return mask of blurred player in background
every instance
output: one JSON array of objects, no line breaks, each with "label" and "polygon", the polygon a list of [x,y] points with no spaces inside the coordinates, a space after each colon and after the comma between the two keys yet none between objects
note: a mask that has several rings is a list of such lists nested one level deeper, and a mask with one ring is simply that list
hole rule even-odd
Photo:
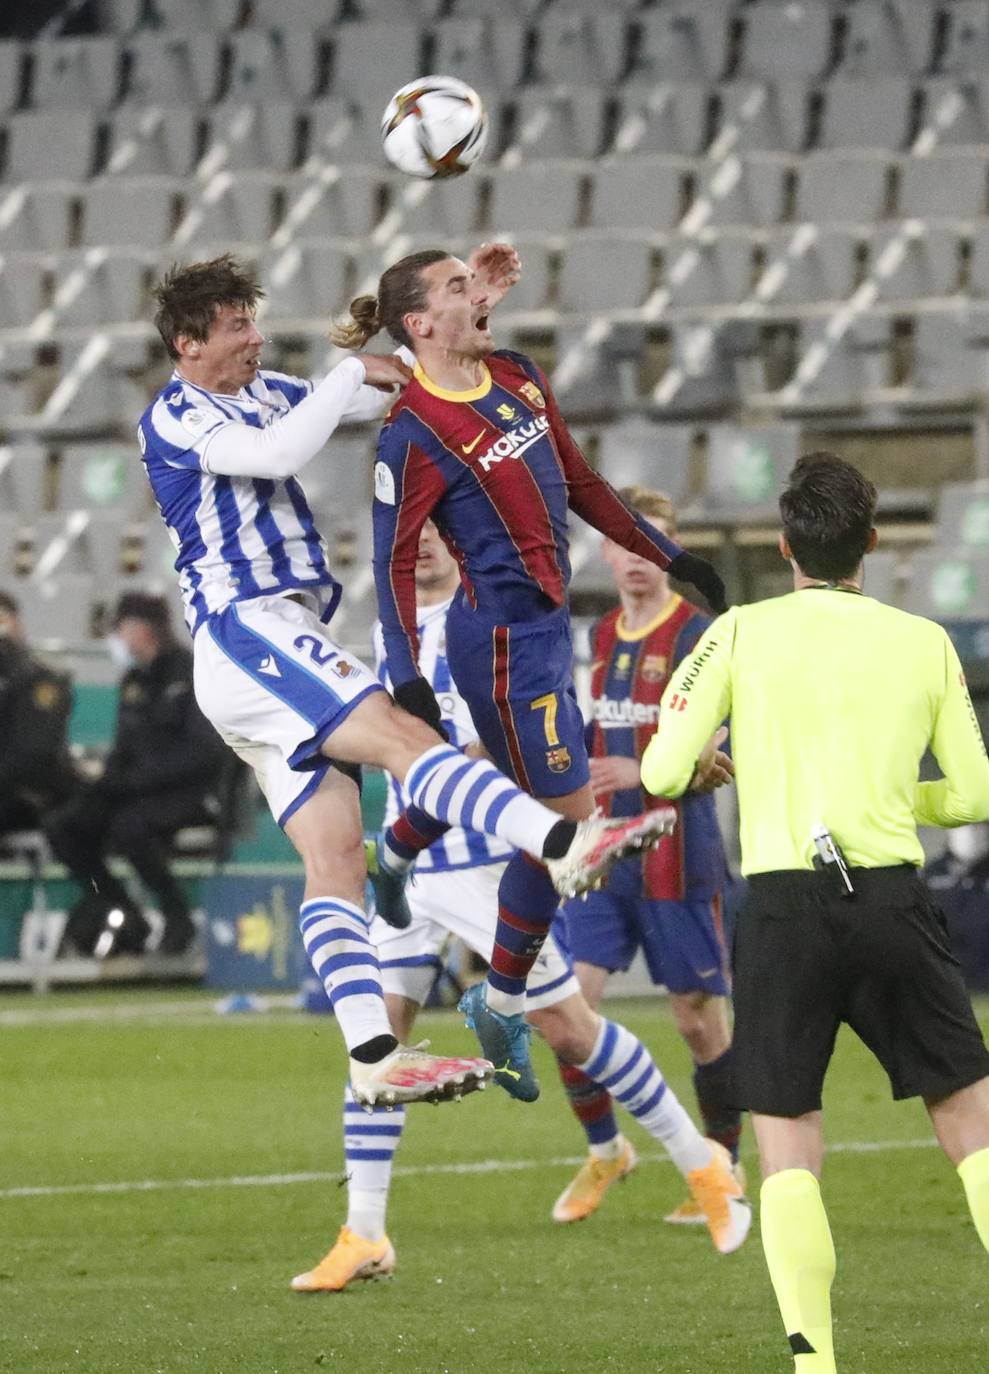
[{"label": "blurred player in background", "polygon": [[[621,1067],[611,1073],[614,1096],[665,1148],[688,1182],[698,1215],[722,1254],[739,1248],[750,1227],[751,1209],[737,1197],[733,1179],[668,1086],[643,1044],[623,1026],[600,1018],[584,1000],[569,963],[550,934],[527,979],[526,1014],[561,1058],[593,1072],[592,1054],[599,1038],[615,1040]],[[409,1040],[419,1008],[426,1002],[452,935],[487,960],[491,958],[498,912],[498,887],[513,850],[503,842],[452,827],[419,857],[408,895],[412,923],[400,931],[376,917],[370,930],[379,953],[382,983],[392,1028],[399,1041]],[[365,1113],[347,1090],[344,1106],[344,1135],[349,1212],[334,1247],[314,1269],[293,1279],[296,1291],[339,1291],[352,1282],[379,1277],[395,1268],[395,1252],[384,1230],[392,1166],[405,1124],[404,1108]],[[460,581],[459,569],[430,520],[421,530],[415,576],[421,669],[435,692],[450,743],[470,750],[477,738],[468,710],[452,679],[446,653],[446,617]],[[408,799],[392,778],[386,820],[394,820]],[[377,666],[386,686],[390,685],[380,624],[374,634]]]},{"label": "blurred player in background", "polygon": [[[496,350],[489,323],[492,300],[486,283],[468,265],[438,249],[404,258],[382,274],[377,295],[360,297],[351,305],[352,323],[331,335],[338,344],[359,348],[382,327],[416,355],[416,370],[381,431],[375,475],[375,573],[388,662],[398,700],[436,726],[440,715],[433,691],[419,670],[414,576],[419,534],[431,514],[460,566],[462,584],[448,613],[448,654],[452,673],[488,753],[520,786],[574,822],[594,814],[581,717],[572,680],[573,647],[566,598],[569,575],[567,514],[570,507],[622,545],[698,584],[721,606],[724,589],[714,570],[633,514],[586,462],[566,428],[546,379],[523,355]],[[533,1101],[539,1090],[528,1055],[528,1030],[523,1017],[526,978],[552,922],[559,898],[543,864],[522,853],[511,860],[501,886],[498,930],[488,981],[465,994],[461,1007],[500,1071],[496,1081],[515,1097]],[[411,816],[386,837],[384,859],[393,867],[408,863],[439,831]],[[641,823],[640,844],[650,845],[666,824],[658,811]]]},{"label": "blurred player in background", "polygon": [[[302,858],[307,880],[300,922],[307,953],[331,1000],[348,1049],[352,1087],[359,1101],[439,1099],[483,1085],[491,1069],[485,1060],[434,1057],[399,1045],[390,1028],[363,905],[366,874],[357,769],[372,763],[402,778],[416,804],[440,819],[493,833],[551,862],[562,885],[623,853],[626,826],[597,821],[579,828],[532,801],[483,759],[468,760],[420,720],[397,709],[371,670],[332,641],[326,627],[341,596],[297,474],[322,449],[340,422],[378,415],[385,401],[379,389],[403,384],[410,372],[398,357],[367,355],[346,359],[318,384],[259,368],[263,338],[254,320],[262,289],[250,271],[228,256],[174,268],[156,288],[158,330],[176,370],[138,423],[139,442],[153,491],[178,549],[176,564],[193,641],[196,700],[223,738],[254,769],[271,809]],[[473,257],[494,302],[517,280],[517,257],[510,248],[491,244]]]},{"label": "blurred player in background", "polygon": [[35,656],[28,647],[17,601],[9,594],[0,592],[0,834],[39,828],[50,810],[69,799],[78,784],[68,750],[68,727],[72,704],[71,680]]},{"label": "blurred player in background", "polygon": [[[824,1153],[821,1091],[839,1027],[846,1022],[874,1053],[888,1074],[894,1098],[922,1097],[943,1150],[956,1167],[979,1238],[989,1250],[989,1057],[943,922],[918,872],[923,859],[917,824],[950,827],[989,819],[989,761],[956,651],[943,627],[863,596],[863,559],[876,545],[876,489],[852,465],[822,452],[800,458],[781,497],[781,554],[792,564],[793,592],[736,609],[719,618],[670,680],[661,705],[659,728],[643,755],[642,781],[658,797],[682,795],[710,731],[731,712],[741,823],[742,871],[749,883],[734,938],[734,1095],[751,1113],[763,1174],[760,1221],[766,1259],[798,1374],[835,1374],[830,1298],[836,1254],[819,1185]],[[939,780],[918,782],[921,760],[929,747],[944,774]],[[917,1203],[914,1189],[905,1203],[913,1216]]]},{"label": "blurred player in background", "polygon": [[[558,921],[584,995],[597,1008],[612,972],[626,970],[641,949],[654,984],[668,987],[674,1019],[694,1059],[694,1085],[705,1133],[724,1147],[737,1170],[741,1119],[731,1095],[731,1037],[726,1000],[729,984],[720,905],[727,870],[712,795],[688,791],[677,804],[677,828],[646,855],[624,861],[610,872],[603,889],[562,908]],[[602,549],[619,593],[621,605],[603,617],[592,631],[592,722],[588,729],[591,785],[596,800],[611,817],[637,813],[649,799],[641,784],[640,759],[658,721],[660,700],[671,674],[711,623],[709,617],[673,591],[664,569],[607,539]],[[635,1151],[619,1132],[607,1090],[591,1084],[580,1070],[563,1062],[560,1072],[571,1104],[588,1137],[591,1157],[555,1204],[553,1216],[560,1223],[581,1220],[596,1209],[610,1184],[634,1168]],[[619,493],[632,510],[670,538],[676,534],[676,511],[665,494],[629,487]],[[690,1198],[665,1219],[678,1223],[704,1223],[704,1216]]]}]

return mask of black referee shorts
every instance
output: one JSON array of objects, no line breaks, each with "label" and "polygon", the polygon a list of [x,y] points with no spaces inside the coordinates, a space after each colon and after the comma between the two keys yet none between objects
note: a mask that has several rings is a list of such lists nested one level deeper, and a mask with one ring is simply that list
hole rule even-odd
[{"label": "black referee shorts", "polygon": [[912,865],[851,871],[856,896],[847,900],[836,893],[825,875],[809,871],[784,871],[750,876],[748,894],[738,918],[733,955],[735,1016],[733,1063],[735,1105],[768,1116],[795,1117],[820,1108],[823,1082],[840,1023],[846,1022],[877,1057],[889,1077],[894,1098],[940,1099],[989,1075],[989,1059],[958,964],[949,947],[944,918]]}]

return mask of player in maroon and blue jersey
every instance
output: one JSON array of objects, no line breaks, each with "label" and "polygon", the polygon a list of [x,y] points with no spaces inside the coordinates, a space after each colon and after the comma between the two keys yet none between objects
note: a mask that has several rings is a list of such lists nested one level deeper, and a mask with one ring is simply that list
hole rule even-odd
[{"label": "player in maroon and blue jersey", "polygon": [[[447,618],[448,663],[487,752],[524,788],[574,822],[594,812],[583,729],[572,680],[572,643],[566,599],[569,574],[567,517],[571,508],[618,543],[701,587],[718,608],[724,591],[715,571],[629,510],[609,485],[589,467],[570,435],[542,372],[522,354],[496,350],[488,325],[488,297],[464,263],[437,249],[403,258],[382,276],[377,296],[357,299],[349,342],[359,347],[382,326],[418,360],[412,379],[390,413],[380,436],[374,499],[375,572],[386,651],[398,703],[438,725],[436,700],[418,668],[414,574],[420,530],[431,517],[460,566],[462,585]],[[500,1069],[498,1080],[513,1095],[531,1101],[539,1092],[528,1058],[523,1010],[525,980],[553,919],[558,901],[543,867],[520,857],[511,861],[501,886],[499,923],[489,981],[466,994],[462,1007]],[[411,825],[391,831],[384,857],[394,863],[408,860],[431,834],[425,819],[410,815]],[[668,822],[656,816],[654,829],[643,821],[642,840],[649,844]]]},{"label": "player in maroon and blue jersey", "polygon": [[[627,969],[640,949],[654,984],[667,986],[676,1023],[694,1058],[694,1085],[706,1135],[721,1144],[737,1164],[740,1116],[731,1103],[731,1039],[727,1014],[728,964],[721,923],[721,897],[727,870],[713,797],[704,791],[688,792],[674,803],[650,796],[641,786],[640,759],[657,727],[660,699],[675,666],[693,652],[711,619],[670,588],[667,574],[607,539],[603,549],[622,602],[596,625],[592,633],[592,720],[588,726],[591,784],[597,803],[610,816],[634,814],[650,804],[675,806],[678,825],[646,855],[625,860],[612,869],[602,889],[562,908],[555,929],[571,953],[584,995],[593,1007],[599,1004],[611,972]],[[596,1209],[610,1184],[634,1168],[635,1152],[618,1130],[609,1094],[562,1060],[559,1068],[571,1103],[588,1137],[591,1156],[554,1206],[553,1217],[562,1223],[582,1219]],[[631,487],[620,493],[637,512],[669,537],[675,533],[675,511],[667,496]],[[682,1223],[704,1222],[691,1198],[666,1218]]]}]

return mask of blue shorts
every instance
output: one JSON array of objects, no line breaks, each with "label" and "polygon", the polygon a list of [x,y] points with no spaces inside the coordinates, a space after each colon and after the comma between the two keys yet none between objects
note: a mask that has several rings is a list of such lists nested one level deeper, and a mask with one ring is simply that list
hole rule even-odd
[{"label": "blue shorts", "polygon": [[722,927],[720,897],[679,901],[642,899],[636,892],[635,874],[638,869],[638,886],[641,891],[641,860],[634,859],[615,867],[606,890],[590,892],[586,899],[563,904],[553,928],[575,962],[585,962],[612,972],[625,971],[641,948],[653,983],[666,986],[671,993],[703,992],[717,997],[729,994],[728,962]]},{"label": "blue shorts", "polygon": [[537,797],[558,797],[580,789],[590,779],[582,718],[573,682],[573,647],[568,610],[562,608],[531,622],[503,626],[470,609],[459,595],[447,615],[447,656],[453,678],[470,711],[478,735],[497,766],[527,792]]}]

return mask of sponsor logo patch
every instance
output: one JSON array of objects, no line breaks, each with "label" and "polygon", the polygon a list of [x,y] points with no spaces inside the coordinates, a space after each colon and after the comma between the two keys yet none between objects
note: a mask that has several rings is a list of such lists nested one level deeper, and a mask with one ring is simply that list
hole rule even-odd
[{"label": "sponsor logo patch", "polygon": [[396,505],[396,492],[394,475],[388,466],[382,460],[375,463],[374,474],[374,494],[376,499],[385,504]]},{"label": "sponsor logo patch", "polygon": [[531,445],[539,440],[549,429],[549,419],[545,416],[536,416],[529,421],[513,429],[502,436],[479,457],[478,462],[487,473],[493,465],[501,462],[506,457],[519,458]]}]

